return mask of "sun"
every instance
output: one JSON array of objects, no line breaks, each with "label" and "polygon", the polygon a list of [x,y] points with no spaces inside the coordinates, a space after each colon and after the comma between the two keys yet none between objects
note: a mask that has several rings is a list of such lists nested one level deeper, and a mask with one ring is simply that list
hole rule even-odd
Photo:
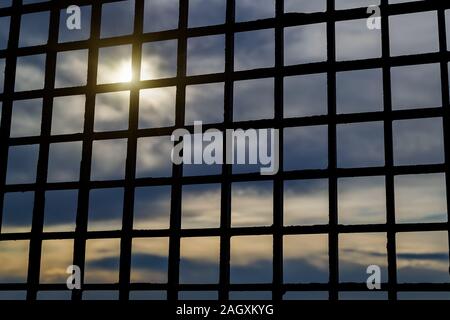
[{"label": "sun", "polygon": [[118,82],[131,82],[132,80],[132,74],[131,61],[123,61],[118,65],[115,77],[116,78]]}]

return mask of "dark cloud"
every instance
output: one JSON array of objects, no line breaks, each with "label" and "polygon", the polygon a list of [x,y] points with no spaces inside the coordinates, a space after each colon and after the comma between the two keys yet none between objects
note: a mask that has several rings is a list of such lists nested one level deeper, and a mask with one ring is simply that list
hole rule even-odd
[{"label": "dark cloud", "polygon": [[[397,253],[397,258],[401,259],[414,260],[421,260],[442,261],[448,261],[449,257],[448,253],[442,252],[429,252],[427,253]],[[364,254],[369,256],[376,257],[386,257],[386,255],[387,254],[378,252],[372,251],[365,251]],[[346,252],[353,253],[360,253],[360,251],[358,250],[347,249],[343,250]]]},{"label": "dark cloud", "polygon": [[21,21],[19,43],[20,47],[43,45],[47,43],[48,39],[50,18],[50,11],[45,11],[43,12],[31,13],[23,15],[22,14]]},{"label": "dark cloud", "polygon": [[21,226],[30,228],[31,226],[33,212],[34,200],[34,192],[28,192],[20,193],[17,192],[13,193],[6,193],[4,198],[3,225],[2,231],[6,231],[9,227],[19,227]]},{"label": "dark cloud", "polygon": [[123,188],[113,188],[109,189],[95,189],[90,192],[89,207],[89,221],[106,221],[115,219],[119,219],[122,215],[123,211],[123,204],[124,192]]},{"label": "dark cloud", "polygon": [[71,224],[74,230],[77,210],[78,194],[78,190],[58,190],[56,191],[47,191],[45,197],[45,212],[44,216],[45,226],[49,227],[59,225]]},{"label": "dark cloud", "polygon": [[245,265],[232,265],[230,272],[230,279],[231,283],[272,283],[272,260],[257,260]]},{"label": "dark cloud", "polygon": [[402,259],[413,260],[425,260],[438,261],[442,261],[447,262],[449,258],[449,257],[448,253],[431,252],[429,253],[401,253],[397,254],[397,257]]},{"label": "dark cloud", "polygon": [[134,27],[134,0],[128,0],[126,1],[121,1],[102,4],[101,30],[100,35],[103,38],[113,37],[127,35],[133,33]]},{"label": "dark cloud", "polygon": [[178,27],[179,9],[179,0],[145,0],[144,17],[144,32],[155,32],[165,30],[175,29]]},{"label": "dark cloud", "polygon": [[[226,0],[211,0],[207,1],[197,0],[189,0],[189,27],[197,27],[209,25],[221,24],[225,23],[226,7]],[[205,14],[206,11],[209,14]]]},{"label": "dark cloud", "polygon": [[285,152],[284,157],[284,169],[288,171],[293,170],[322,169],[326,169],[328,166],[328,130],[327,126],[312,126],[310,127],[300,127],[286,128],[284,131],[284,148]]},{"label": "dark cloud", "polygon": [[383,122],[366,122],[362,123],[343,124],[337,126],[337,157],[338,167],[345,168],[372,167],[383,166],[385,162],[384,155],[384,127]]},{"label": "dark cloud", "polygon": [[[401,283],[446,283],[450,282],[448,270],[437,270],[433,268],[415,266],[413,267],[403,267],[398,268],[398,282]],[[448,260],[448,255],[446,258],[446,263]],[[431,257],[426,256],[427,260]],[[415,259],[418,257],[412,257]],[[437,258],[442,258],[441,256]]]},{"label": "dark cloud", "polygon": [[328,271],[328,266],[325,264],[319,267],[312,264],[305,259],[285,259],[283,264],[284,270],[283,268],[284,281],[287,283],[296,283],[300,282],[305,283],[327,283],[329,278]]},{"label": "dark cloud", "polygon": [[6,49],[8,45],[8,39],[9,35],[10,23],[11,18],[9,17],[0,17],[0,50]]},{"label": "dark cloud", "polygon": [[[140,254],[132,254],[132,269],[149,269],[163,272],[167,272],[167,257],[157,256],[157,255],[138,253]],[[108,257],[90,261],[86,264],[91,268],[95,268],[114,271],[118,269],[118,261],[119,261],[117,257]]]}]

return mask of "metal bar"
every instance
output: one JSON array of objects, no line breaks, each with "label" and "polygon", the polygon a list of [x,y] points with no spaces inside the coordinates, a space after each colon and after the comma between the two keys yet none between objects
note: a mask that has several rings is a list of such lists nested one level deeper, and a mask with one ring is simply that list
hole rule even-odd
[{"label": "metal bar", "polygon": [[[438,17],[439,43],[440,50],[439,51],[442,57],[440,65],[441,75],[441,82],[442,102],[444,111],[443,116],[443,125],[445,160],[446,187],[447,213],[448,230],[449,246],[450,251],[450,169],[449,165],[450,161],[450,110],[449,81],[449,77],[448,62],[445,58],[448,48],[446,29],[446,16],[444,9],[439,9],[437,13]],[[449,274],[450,272],[450,260],[449,262]],[[448,20],[447,23],[450,23]]]},{"label": "metal bar", "polygon": [[[273,282],[272,299],[275,301],[281,301],[284,293],[282,287],[284,281],[283,276],[283,236],[282,232],[283,224],[283,200],[284,184],[281,173],[283,169],[284,150],[283,146],[284,136],[284,131],[277,128],[270,128],[279,130],[279,170],[275,177],[273,187],[273,225],[274,229],[273,240]],[[275,70],[282,70],[284,63],[284,30],[281,24],[284,13],[284,0],[277,0],[275,3],[275,9],[277,24],[275,28]],[[279,123],[283,121],[284,91],[284,77],[280,71],[275,76],[275,87],[274,100],[275,111],[274,113],[276,122]]]},{"label": "metal bar", "polygon": [[[335,32],[335,22],[331,20],[327,22],[327,55],[328,59],[327,82],[328,108],[328,116],[329,120],[328,127],[328,152],[329,188],[329,219],[330,231],[328,235],[329,265],[329,300],[338,300],[338,291],[337,287],[339,282],[339,263],[338,234],[336,228],[338,221],[338,211],[337,200],[338,202],[336,169],[337,167],[337,143],[336,130],[337,128],[335,120],[336,110],[336,72],[335,68],[336,54],[335,49],[336,45]],[[331,17],[335,11],[335,0],[327,0],[327,12]]]},{"label": "metal bar", "polygon": [[80,187],[78,191],[78,202],[76,222],[74,253],[74,265],[77,265],[81,271],[81,278],[82,290],[73,290],[72,297],[73,300],[81,300],[84,283],[85,257],[88,221],[89,199],[90,186],[89,184],[91,173],[94,122],[95,102],[95,94],[92,89],[97,84],[98,48],[95,43],[95,39],[99,39],[100,35],[101,15],[101,2],[92,3],[91,24],[91,32],[90,37],[93,41],[89,49],[88,64],[88,73],[87,86],[89,89],[86,93],[85,118],[84,124],[82,154],[82,158],[80,168]]},{"label": "metal bar", "polygon": [[[37,293],[37,287],[39,283],[41,258],[42,242],[40,235],[43,229],[44,217],[45,193],[45,184],[47,180],[47,176],[50,144],[48,138],[51,133],[51,125],[53,98],[46,93],[54,87],[55,79],[56,61],[57,53],[54,51],[48,51],[46,57],[44,94],[43,99],[43,108],[41,126],[41,142],[39,148],[39,156],[37,168],[36,183],[30,244],[29,252],[28,275],[28,287],[27,300],[35,300]],[[51,45],[57,42],[58,36],[60,12],[55,6],[50,10],[50,20],[48,45]]]},{"label": "metal bar", "polygon": [[[386,173],[385,183],[386,185],[386,211],[387,233],[388,276],[389,286],[389,299],[396,300],[397,296],[395,288],[397,281],[396,248],[395,217],[394,177],[393,170],[394,165],[393,146],[392,120],[390,117],[392,110],[391,77],[391,67],[386,64],[383,68],[383,100],[385,116],[384,127],[384,145]],[[381,5],[382,14],[381,19],[382,53],[382,57],[386,58],[390,56],[389,18],[385,13],[386,7],[389,1],[382,0]]]},{"label": "metal bar", "polygon": [[[172,182],[171,206],[170,227],[172,233],[169,240],[169,263],[168,278],[169,286],[167,296],[169,301],[176,301],[178,297],[179,271],[180,253],[180,248],[181,210],[181,206],[182,186],[179,179],[183,176],[183,166],[173,164],[172,177],[174,178]],[[181,0],[179,7],[179,21],[178,44],[177,75],[178,80],[177,84],[176,103],[176,125],[180,127],[184,126],[185,116],[185,106],[186,84],[185,79],[186,75],[187,55],[187,36],[186,32],[188,24],[188,1]]]},{"label": "metal bar", "polygon": [[[230,177],[232,173],[232,166],[226,163],[226,145],[224,143],[222,172],[221,179],[221,217],[220,226],[221,230],[220,239],[220,254],[219,277],[220,289],[218,294],[220,300],[228,300],[229,296],[230,272],[230,244],[231,210],[231,182]],[[228,0],[226,10],[226,19],[227,31],[225,35],[225,74],[230,75],[234,69],[234,33],[230,30],[235,22],[235,0]],[[233,79],[228,75],[225,80],[224,89],[224,123],[226,127],[233,122],[233,107],[234,85]]]},{"label": "metal bar", "polygon": [[[139,106],[139,102],[140,90],[137,88],[131,91],[130,96],[129,124],[128,133],[127,154],[125,180],[124,202],[122,228],[121,245],[120,272],[119,276],[120,290],[120,300],[128,300],[129,296],[129,290],[131,266],[132,248],[132,238],[131,236],[133,228],[134,204],[135,191],[134,184],[136,167],[137,147],[137,138]],[[132,73],[133,77],[132,81],[138,81],[141,77],[141,60],[142,52],[140,42],[133,42],[132,53]],[[134,28],[134,34],[138,36],[143,32],[144,8],[144,0],[135,0]]]}]

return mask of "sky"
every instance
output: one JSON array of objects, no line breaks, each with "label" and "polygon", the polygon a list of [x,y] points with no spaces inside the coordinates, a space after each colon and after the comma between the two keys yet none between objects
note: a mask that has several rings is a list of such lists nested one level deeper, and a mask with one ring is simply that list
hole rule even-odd
[{"label": "sky", "polygon": [[[450,282],[447,232],[397,233],[398,282],[403,283],[432,282]],[[396,223],[430,223],[447,222],[445,174],[436,173],[398,176],[394,179]],[[393,126],[394,166],[445,163],[442,118],[395,120]],[[385,176],[338,178],[338,212],[340,225],[386,224]],[[385,163],[383,121],[337,124],[337,168],[383,167]],[[393,110],[442,107],[439,63],[412,65],[391,68]],[[320,234],[284,236],[284,282],[289,283],[328,283],[328,235]],[[310,179],[284,181],[284,226],[328,225],[328,179]],[[340,234],[339,239],[339,281],[344,282],[365,282],[367,265],[376,264],[382,268],[382,280],[387,281],[386,233],[362,234]],[[383,111],[383,74],[380,68],[340,72],[336,74],[336,106],[338,115]],[[434,52],[439,50],[436,11],[395,16],[389,18],[391,57]],[[328,169],[328,129],[325,124],[284,129],[284,171]],[[272,236],[238,236],[231,239],[231,283],[270,283],[272,279]],[[231,210],[231,227],[269,226],[273,224],[273,181],[232,183]],[[327,114],[327,73],[284,77],[284,118],[321,116]],[[220,238],[183,238],[181,244],[180,283],[218,283]],[[182,229],[218,228],[220,224],[220,182],[201,185],[184,185],[182,189]],[[274,119],[274,78],[235,81],[233,100],[233,122]],[[326,23],[284,28],[284,62],[287,66],[327,61]],[[366,29],[366,19],[336,22],[336,60],[345,61],[381,57],[381,31]],[[168,238],[133,239],[131,282],[167,283]],[[234,71],[275,67],[274,29],[240,32],[235,35]],[[136,187],[133,229],[168,229],[170,224],[170,186]],[[224,83],[187,85],[186,92],[185,125],[201,120],[205,124],[223,123]],[[139,91],[139,129],[161,128],[175,126],[176,87],[146,88]],[[224,34],[189,38],[187,44],[187,76],[222,73],[225,69],[225,38]],[[86,283],[113,283],[118,282],[120,239],[87,240],[86,263]],[[89,196],[88,231],[121,230],[124,188],[92,189]],[[124,179],[127,147],[126,139],[94,140],[90,178],[93,182]],[[136,178],[170,177],[172,173],[170,136],[138,138]],[[95,96],[94,132],[128,130],[130,90],[100,93]],[[157,80],[176,77],[177,40],[162,40],[143,44],[140,80]],[[78,190],[46,191],[45,197],[44,232],[75,231]],[[50,144],[47,182],[52,183],[78,181],[83,143],[78,141]],[[126,44],[99,48],[97,85],[128,82],[132,79],[131,64],[132,46]],[[73,95],[54,98],[51,135],[69,135],[83,132],[85,95]],[[18,233],[31,231],[34,191],[5,193],[1,233]],[[47,240],[43,243],[40,280],[44,283],[64,283],[66,278],[65,269],[72,261],[73,240]],[[81,87],[87,85],[88,49],[57,52],[55,88]],[[6,183],[10,185],[35,183],[39,144],[9,147]],[[0,242],[0,272],[0,283],[26,281],[29,240]],[[14,138],[40,136],[43,99],[14,100],[10,136]],[[133,33],[134,0],[126,0],[103,6],[100,37],[105,39]],[[178,24],[178,0],[146,0],[144,33],[176,29]],[[44,89],[45,54],[19,57],[14,87],[16,92]],[[225,0],[191,0],[189,6],[189,28],[223,24],[225,20]],[[23,15],[19,43],[20,48],[47,44],[50,12]],[[274,0],[236,0],[236,22],[243,22],[274,17]],[[89,39],[91,8],[82,6],[82,29],[70,32],[65,26],[66,13],[61,11],[60,43]],[[325,0],[305,1],[285,0],[285,13],[309,13],[326,11]],[[184,165],[185,176],[221,174],[221,166],[194,166]],[[380,1],[336,0],[336,10],[369,6]],[[0,17],[0,50],[6,49],[10,17]],[[326,298],[326,293],[292,293],[286,299]],[[193,293],[180,292],[180,298],[212,298],[218,293],[208,292]],[[86,292],[86,299],[115,298],[116,292]],[[164,298],[164,292],[131,293],[137,299]],[[233,173],[255,172],[260,169],[253,166],[233,167]],[[271,293],[261,292],[244,296],[267,298]],[[349,299],[366,295],[342,293],[342,297]],[[61,296],[56,293],[42,293],[42,299]],[[386,299],[382,291],[368,297]],[[4,85],[3,73],[0,73],[0,93]],[[244,293],[235,292],[230,297],[239,299]],[[4,69],[5,59],[0,58],[0,70]],[[24,0],[24,4],[44,1]],[[0,7],[7,7],[7,1],[2,1]],[[450,13],[447,26],[450,36]]]}]

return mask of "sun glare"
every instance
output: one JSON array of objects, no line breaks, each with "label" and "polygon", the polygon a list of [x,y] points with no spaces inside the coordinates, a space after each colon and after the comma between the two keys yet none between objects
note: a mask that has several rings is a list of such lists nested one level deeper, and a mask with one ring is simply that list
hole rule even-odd
[{"label": "sun glare", "polygon": [[118,67],[116,73],[116,78],[118,82],[130,82],[132,79],[132,72],[131,65],[129,62],[125,61],[126,62],[121,62]]}]

